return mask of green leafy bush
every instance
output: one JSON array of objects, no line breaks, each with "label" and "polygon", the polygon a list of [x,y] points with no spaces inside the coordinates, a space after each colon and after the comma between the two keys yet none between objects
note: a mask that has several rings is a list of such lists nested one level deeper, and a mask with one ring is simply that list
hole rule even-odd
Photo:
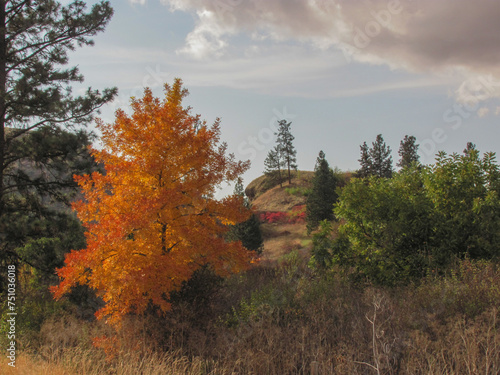
[{"label": "green leafy bush", "polygon": [[480,160],[478,151],[474,149],[463,155],[439,153],[435,164],[430,166],[406,168],[389,179],[376,177],[354,179],[343,189],[335,210],[336,217],[341,219],[340,240],[331,246],[332,258],[341,261],[343,266],[352,267],[362,276],[378,284],[394,285],[418,277],[424,276],[428,269],[445,270],[452,260],[468,256],[474,259],[488,259],[498,256],[500,247],[500,173],[493,153],[488,153]]}]

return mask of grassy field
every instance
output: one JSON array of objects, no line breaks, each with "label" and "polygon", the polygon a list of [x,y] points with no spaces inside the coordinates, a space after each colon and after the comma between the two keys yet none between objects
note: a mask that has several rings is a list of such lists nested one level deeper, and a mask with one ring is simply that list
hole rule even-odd
[{"label": "grassy field", "polygon": [[264,241],[264,248],[262,258],[264,260],[275,262],[283,256],[295,250],[297,250],[305,254],[309,252],[310,248],[310,241],[307,240],[305,224],[271,224],[267,223],[261,225]]}]

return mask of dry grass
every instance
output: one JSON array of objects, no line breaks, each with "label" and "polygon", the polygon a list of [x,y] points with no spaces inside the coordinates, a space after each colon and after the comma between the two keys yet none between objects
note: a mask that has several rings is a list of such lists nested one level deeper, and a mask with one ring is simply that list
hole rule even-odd
[{"label": "dry grass", "polygon": [[419,374],[445,374],[449,375],[474,374],[500,374],[500,336],[498,320],[499,315],[496,307],[486,311],[475,319],[471,321],[462,318],[439,327],[435,327],[438,333],[437,337],[421,331],[413,331],[411,337],[411,346],[405,362],[406,373]]},{"label": "dry grass", "polygon": [[263,223],[261,225],[264,241],[264,247],[262,255],[262,259],[273,262],[275,262],[284,255],[288,254],[292,251],[297,250],[301,252],[305,255],[309,253],[310,249],[310,245],[307,241],[308,238],[307,233],[306,224],[295,224]]},{"label": "dry grass", "polygon": [[[205,373],[208,362],[201,359],[189,359],[181,355],[154,353],[144,353],[130,352],[125,354],[112,363],[108,363],[95,349],[76,348],[67,350],[62,354],[58,353],[41,360],[40,356],[22,354],[18,359],[16,368],[9,369],[4,375],[101,375],[106,374],[135,375],[139,374],[146,375],[182,374],[191,375],[199,375]],[[225,374],[221,370],[218,374]]]},{"label": "dry grass", "polygon": [[306,189],[311,187],[311,183],[307,180],[303,179],[292,179],[292,184],[290,185],[287,183],[283,184],[283,187],[277,186],[270,189],[264,192],[251,201],[253,210],[257,212],[265,212],[269,211],[273,212],[282,211],[282,212],[291,210],[294,207],[298,205],[302,205],[306,203],[306,196],[295,194],[290,194],[290,189],[297,188],[301,188]]},{"label": "dry grass", "polygon": [[208,301],[208,305],[199,305],[196,301],[179,303],[167,316],[160,318],[152,314],[146,317],[130,317],[116,337],[117,347],[107,358],[103,351],[92,346],[92,338],[111,333],[103,324],[84,322],[69,316],[45,322],[37,337],[18,357],[18,368],[1,372],[8,374],[94,375],[101,374],[248,374],[361,375],[378,374],[391,375],[404,374],[427,375],[500,374],[500,292],[496,282],[500,277],[499,267],[491,263],[465,261],[448,277],[430,277],[418,285],[395,289],[376,288],[354,284],[332,273],[319,275],[307,267],[306,259],[293,252],[280,260],[278,267],[258,267],[246,273],[227,280]]},{"label": "dry grass", "polygon": [[[347,321],[339,320],[331,309],[341,307],[337,304],[329,308],[323,305],[313,316],[307,316],[312,320],[293,325],[285,320],[283,325],[278,324],[272,314],[235,331],[232,338],[225,337],[224,346],[219,342],[219,359],[186,356],[181,353],[144,352],[131,350],[121,353],[113,362],[108,362],[96,349],[76,347],[62,351],[53,347],[45,348],[43,356],[21,354],[18,358],[16,369],[8,369],[4,374],[49,375],[90,375],[113,374],[121,375],[200,374],[317,374],[421,374],[431,375],[500,374],[500,335],[498,331],[498,312],[494,309],[486,312],[473,322],[457,321],[441,327],[441,336],[432,338],[420,331],[413,331],[408,335],[403,331],[398,331],[397,317],[393,316],[390,305],[378,311],[380,320],[375,322],[373,332],[370,320],[374,311],[367,311],[367,318],[352,315]],[[221,332],[221,338],[228,332]]]},{"label": "dry grass", "polygon": [[2,364],[3,369],[1,373],[5,375],[35,375],[33,374],[42,375],[65,375],[69,374],[67,369],[63,366],[53,363],[35,358],[29,355],[23,353],[16,357],[16,366],[15,368]]}]

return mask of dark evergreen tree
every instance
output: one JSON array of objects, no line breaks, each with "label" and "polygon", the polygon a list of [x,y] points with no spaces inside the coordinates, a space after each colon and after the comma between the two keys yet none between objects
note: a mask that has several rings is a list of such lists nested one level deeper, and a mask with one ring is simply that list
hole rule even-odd
[{"label": "dark evergreen tree", "polygon": [[0,263],[24,263],[52,273],[54,264],[53,255],[71,249],[75,244],[69,243],[68,232],[76,219],[65,207],[74,196],[77,188],[71,175],[81,173],[95,167],[87,152],[90,136],[82,127],[91,121],[94,112],[103,105],[111,101],[116,94],[116,89],[107,89],[101,92],[89,88],[83,96],[73,96],[70,85],[74,82],[82,82],[83,78],[77,67],[65,68],[68,61],[68,52],[80,47],[94,44],[90,38],[103,30],[111,18],[113,11],[108,1],[103,1],[94,5],[90,11],[86,13],[86,1],[76,1],[64,7],[55,0],[8,0],[0,2]]},{"label": "dark evergreen tree", "polygon": [[277,145],[274,149],[270,150],[264,162],[265,168],[264,174],[269,178],[270,178],[273,184],[278,183],[282,186],[283,179],[282,178],[281,168],[283,167],[283,162],[281,156],[281,151]]},{"label": "dark evergreen tree", "polygon": [[391,178],[393,173],[392,162],[391,150],[389,146],[387,146],[381,134],[378,134],[376,140],[376,141],[372,143],[372,147],[369,152],[371,160],[372,174],[381,177],[387,178]]},{"label": "dark evergreen tree", "polygon": [[[232,241],[238,240],[242,241],[243,246],[249,250],[254,251],[258,254],[261,254],[263,249],[263,239],[259,220],[256,214],[252,214],[250,218],[244,222],[233,225],[228,233],[228,239]],[[238,179],[234,190],[234,194],[239,195],[244,198],[246,207],[250,206],[248,199],[244,195],[242,180]]]},{"label": "dark evergreen tree", "polygon": [[358,160],[360,163],[361,168],[357,171],[357,176],[362,178],[370,176],[372,173],[372,161],[370,157],[368,145],[365,141],[360,147],[361,153],[361,158]]},{"label": "dark evergreen tree", "polygon": [[330,221],[334,219],[333,208],[333,204],[338,200],[338,195],[336,191],[338,183],[337,179],[325,158],[325,153],[321,150],[316,162],[315,173],[312,183],[312,188],[307,198],[306,207],[306,213],[307,227],[309,234],[312,230],[316,229],[321,221],[326,220]]},{"label": "dark evergreen tree", "polygon": [[392,162],[391,149],[386,144],[381,134],[378,134],[375,142],[372,142],[372,146],[369,150],[366,142],[360,147],[361,151],[361,157],[359,160],[362,168],[358,171],[357,175],[362,178],[373,175],[378,177],[391,178],[393,170],[392,167]]},{"label": "dark evergreen tree", "polygon": [[398,153],[400,157],[400,160],[397,165],[402,168],[406,168],[410,166],[415,163],[419,163],[418,147],[420,146],[416,143],[416,139],[414,136],[410,136],[406,135],[400,143],[400,147]]},{"label": "dark evergreen tree", "polygon": [[293,145],[294,136],[291,133],[290,126],[291,128],[291,122],[287,124],[286,120],[280,120],[278,123],[278,133],[276,133],[277,137],[277,146],[279,150],[279,155],[288,171],[288,180],[291,185],[291,169],[297,170],[296,159],[296,151]]},{"label": "dark evergreen tree", "polygon": [[255,252],[260,255],[263,250],[263,240],[262,233],[260,227],[260,222],[256,214],[252,214],[252,215],[246,222],[240,223],[235,226],[236,236],[237,239],[242,241],[243,246],[247,249]]}]

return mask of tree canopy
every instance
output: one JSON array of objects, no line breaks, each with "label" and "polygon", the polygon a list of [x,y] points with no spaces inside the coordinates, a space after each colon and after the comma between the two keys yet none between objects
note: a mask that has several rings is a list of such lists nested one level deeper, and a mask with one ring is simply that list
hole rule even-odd
[{"label": "tree canopy", "polygon": [[290,185],[291,183],[291,169],[297,170],[296,159],[296,152],[295,148],[293,144],[294,137],[291,132],[291,122],[286,123],[286,120],[281,120],[278,122],[277,143],[277,147],[279,150],[278,156],[282,159],[283,165],[287,168],[288,174],[288,179]]},{"label": "tree canopy", "polygon": [[92,154],[106,169],[105,175],[98,172],[76,178],[86,198],[73,205],[86,229],[87,248],[79,251],[74,250],[66,256],[65,266],[57,271],[62,280],[53,290],[56,299],[78,284],[87,285],[94,289],[107,305],[98,312],[98,317],[109,316],[111,322],[118,322],[127,313],[143,313],[150,303],[167,312],[170,306],[168,300],[169,293],[178,289],[198,268],[208,265],[220,276],[246,269],[253,255],[238,242],[226,242],[224,237],[229,225],[245,221],[250,215],[241,196],[233,195],[219,200],[214,197],[217,186],[225,182],[235,181],[249,166],[249,162],[236,161],[233,155],[226,155],[227,145],[220,142],[219,119],[210,127],[197,116],[190,115],[190,108],[182,108],[182,100],[188,93],[178,78],[172,86],[165,85],[165,100],[154,98],[150,90],[146,89],[143,99],[132,99],[133,114],[129,116],[122,110],[117,111],[115,123],[109,124],[98,121],[98,126],[102,133],[103,150],[92,150]]},{"label": "tree canopy", "polygon": [[410,166],[415,163],[419,163],[418,147],[420,146],[416,143],[416,139],[414,136],[410,136],[406,135],[400,143],[400,147],[398,151],[399,157],[400,155],[400,160],[397,165],[402,168],[406,168]]},{"label": "tree canopy", "polygon": [[269,151],[267,156],[264,162],[265,168],[264,172],[266,176],[271,179],[272,183],[279,183],[281,187],[283,182],[282,173],[282,168],[285,166],[281,155],[282,155],[279,146],[275,146],[274,148]]}]

